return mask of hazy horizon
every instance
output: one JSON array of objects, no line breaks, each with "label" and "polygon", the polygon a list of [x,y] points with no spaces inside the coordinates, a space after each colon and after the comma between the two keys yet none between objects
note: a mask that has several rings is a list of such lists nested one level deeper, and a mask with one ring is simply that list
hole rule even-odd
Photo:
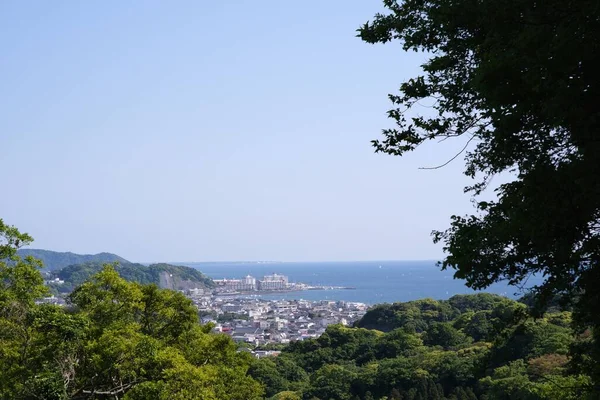
[{"label": "hazy horizon", "polygon": [[[307,260],[303,261],[285,260],[241,260],[243,259],[235,260],[236,259],[228,260],[140,260],[132,260],[110,251],[102,251],[95,253],[79,253],[71,251],[64,251],[58,253],[68,253],[85,256],[94,256],[104,253],[108,253],[119,256],[130,262],[142,264],[164,263],[183,264],[187,263],[191,264],[214,263],[221,263],[225,264],[230,263],[250,263],[254,264],[259,263],[277,263],[281,264],[290,263],[350,263],[373,262],[437,262],[437,259],[375,259],[353,260]],[[51,249],[44,249],[28,246],[21,249],[32,250],[55,251]]]}]

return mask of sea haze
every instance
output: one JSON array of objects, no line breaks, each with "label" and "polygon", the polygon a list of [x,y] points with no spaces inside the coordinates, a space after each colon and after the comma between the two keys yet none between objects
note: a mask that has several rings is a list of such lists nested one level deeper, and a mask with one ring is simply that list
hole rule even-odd
[{"label": "sea haze", "polygon": [[[279,299],[337,300],[363,302],[369,304],[401,302],[425,298],[446,299],[454,295],[476,293],[467,287],[463,280],[453,279],[453,270],[441,271],[434,261],[366,261],[362,262],[203,262],[173,263],[194,267],[213,279],[235,279],[250,275],[259,278],[266,274],[281,273],[289,277],[290,282],[299,282],[316,285],[354,287],[354,290],[321,290],[292,292],[277,294],[263,295],[262,298]],[[523,295],[523,291],[502,282],[488,287],[485,292],[498,294],[512,298],[517,298]],[[540,283],[540,279],[533,278],[526,284],[528,288]]]}]

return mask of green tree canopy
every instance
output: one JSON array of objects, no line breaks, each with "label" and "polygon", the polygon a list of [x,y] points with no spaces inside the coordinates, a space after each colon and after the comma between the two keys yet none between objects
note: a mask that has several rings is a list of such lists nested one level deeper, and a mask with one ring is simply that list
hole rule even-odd
[{"label": "green tree canopy", "polygon": [[[443,242],[447,255],[442,268],[451,268],[473,288],[484,288],[501,279],[516,285],[523,284],[533,273],[545,278],[537,290],[541,303],[560,293],[577,300],[574,318],[580,327],[594,326],[597,342],[600,337],[600,297],[597,290],[600,280],[600,111],[600,9],[596,0],[561,1],[507,0],[383,0],[388,12],[376,16],[359,30],[360,38],[369,43],[401,42],[405,50],[423,51],[430,57],[422,66],[422,73],[400,84],[400,93],[388,96],[395,107],[388,112],[396,127],[383,130],[383,139],[373,141],[376,151],[401,156],[428,141],[458,140],[465,148],[448,162],[464,154],[465,174],[477,180],[468,189],[476,198],[476,212],[469,216],[452,216],[449,230],[434,233],[434,240]],[[495,201],[484,201],[481,196],[493,177],[504,172],[511,172],[515,180],[497,187]],[[593,358],[600,361],[600,349],[597,345]],[[419,107],[423,104],[432,106],[426,111]],[[596,378],[600,382],[599,367]]]},{"label": "green tree canopy", "polygon": [[[251,362],[248,354],[238,353],[232,340],[226,335],[209,333],[212,326],[199,325],[196,307],[181,293],[127,281],[120,276],[112,265],[108,265],[72,293],[67,308],[39,302],[48,293],[40,273],[41,262],[30,257],[23,259],[16,252],[19,245],[26,244],[33,239],[14,228],[5,225],[0,221],[0,399],[35,399],[56,400],[79,399],[140,399],[257,400],[263,398],[263,387],[246,373]],[[298,371],[291,371],[292,376],[299,375]]]},{"label": "green tree canopy", "polygon": [[447,349],[453,347],[468,343],[468,336],[455,328],[449,323],[436,323],[431,326],[425,335],[424,343],[430,345],[438,345]]}]

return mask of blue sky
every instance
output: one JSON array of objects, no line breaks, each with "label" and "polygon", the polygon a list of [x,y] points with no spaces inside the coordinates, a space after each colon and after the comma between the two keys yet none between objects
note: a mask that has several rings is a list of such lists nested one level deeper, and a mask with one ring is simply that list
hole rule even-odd
[{"label": "blue sky", "polygon": [[381,0],[176,2],[155,1],[129,2],[0,1],[0,80],[0,169],[3,173],[0,217],[35,237],[34,247],[82,253],[113,252],[134,261],[280,260],[285,261],[332,260],[434,259],[442,256],[441,246],[430,243],[430,230],[446,228],[451,214],[469,212],[472,206],[461,188],[467,183],[460,160],[439,171],[424,171],[417,168],[443,163],[462,147],[461,142],[430,145],[402,159],[373,153],[370,141],[392,123],[386,119],[387,94],[396,91],[402,81],[417,74],[424,55],[403,52],[399,43],[373,46],[356,39],[356,28],[383,10]]}]

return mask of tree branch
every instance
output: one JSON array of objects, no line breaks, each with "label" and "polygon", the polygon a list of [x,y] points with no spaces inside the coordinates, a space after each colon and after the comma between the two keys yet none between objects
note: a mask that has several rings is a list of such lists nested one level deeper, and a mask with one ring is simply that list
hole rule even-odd
[{"label": "tree branch", "polygon": [[474,134],[467,142],[463,148],[455,155],[450,159],[444,163],[440,165],[433,167],[419,167],[419,169],[424,170],[432,170],[439,169],[444,167],[453,161],[466,150],[471,141],[475,138]]}]

